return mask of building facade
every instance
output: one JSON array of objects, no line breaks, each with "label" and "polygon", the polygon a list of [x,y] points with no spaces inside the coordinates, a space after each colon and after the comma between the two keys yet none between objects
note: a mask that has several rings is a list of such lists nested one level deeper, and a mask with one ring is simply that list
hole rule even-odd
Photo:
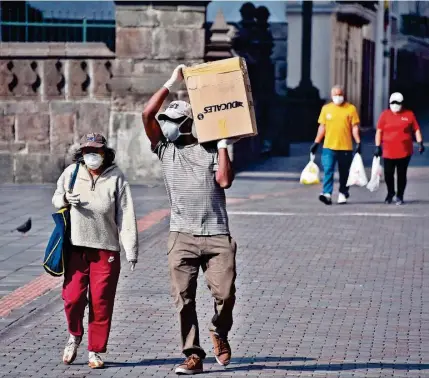
[{"label": "building facade", "polygon": [[[141,113],[150,96],[162,86],[177,65],[183,63],[189,65],[206,61],[208,47],[230,47],[227,36],[217,35],[229,32],[222,24],[212,42],[206,15],[208,1],[117,1],[113,25],[111,20],[91,22],[85,19],[62,18],[56,21],[54,30],[51,19],[45,19],[42,14],[25,3],[2,2],[0,26],[2,39],[0,48],[0,182],[54,182],[69,162],[82,135],[92,131],[104,133],[117,153],[116,160],[131,182],[146,183],[162,178],[159,160],[152,152],[141,121]],[[276,125],[276,132],[285,131],[282,122],[285,118],[280,100],[285,94],[287,25],[273,24],[274,47],[272,56],[278,111],[272,112],[278,117],[271,124]],[[260,155],[252,137],[234,144],[234,164],[246,164]],[[187,98],[185,85],[169,96],[169,100]],[[285,138],[272,136],[277,143],[274,147],[279,151],[286,151]],[[49,36],[45,30],[53,30]]]},{"label": "building facade", "polygon": [[[415,88],[428,88],[428,66],[427,55],[429,51],[429,24],[425,15],[429,13],[429,3],[420,1],[380,1],[366,2],[344,1],[313,1],[311,68],[311,78],[321,97],[328,100],[330,96],[330,88],[336,83],[345,87],[348,100],[354,103],[360,111],[363,127],[374,127],[380,113],[387,106],[389,93],[394,90],[401,90],[414,106],[419,106],[412,93],[419,93],[418,97],[422,99],[422,94]],[[287,2],[288,28],[288,66],[287,87],[292,88],[299,84],[301,64],[301,48],[302,1]]]},{"label": "building facade", "polygon": [[[67,42],[67,35],[62,42],[28,41],[1,42],[0,50],[0,182],[55,182],[63,170],[68,165],[81,137],[88,132],[100,132],[106,136],[110,145],[117,151],[116,160],[131,182],[146,182],[161,179],[161,170],[157,157],[152,152],[141,121],[141,113],[150,96],[163,85],[177,65],[184,62],[188,64],[203,62],[205,55],[205,26],[207,1],[157,2],[127,1],[117,3],[114,29],[116,48],[113,52],[104,42]],[[26,20],[22,26],[20,21],[12,22],[24,27],[17,30],[25,37],[27,27],[37,27]],[[184,98],[186,91],[184,87],[170,95],[169,100]],[[2,21],[3,34],[9,31],[7,21]],[[86,20],[81,20],[79,27],[83,27]]]},{"label": "building facade", "polygon": [[425,1],[392,1],[390,4],[390,74],[390,86],[391,90],[399,90],[403,92],[406,99],[410,106],[417,110],[426,108],[429,96],[429,2]]}]

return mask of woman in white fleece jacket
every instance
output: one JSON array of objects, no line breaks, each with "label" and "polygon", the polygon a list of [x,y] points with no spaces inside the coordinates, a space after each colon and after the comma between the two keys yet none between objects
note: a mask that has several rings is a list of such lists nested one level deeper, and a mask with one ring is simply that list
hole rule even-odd
[{"label": "woman in white fleece jacket", "polygon": [[[99,354],[106,352],[112,317],[116,290],[120,271],[120,240],[133,271],[138,257],[138,236],[135,213],[129,185],[122,172],[114,163],[115,152],[107,146],[106,138],[99,134],[91,133],[83,137],[75,158],[76,163],[66,168],[58,181],[56,190],[52,200],[54,206],[58,209],[71,204],[70,219],[72,249],[67,261],[62,295],[64,303],[70,336],[64,351],[63,360],[64,364],[71,364],[75,359],[84,332],[83,321],[85,307],[88,302],[87,293],[89,288],[89,314],[88,337],[89,364],[90,368],[101,368],[105,366]],[[67,188],[77,164],[80,164],[73,192],[68,194]]]}]

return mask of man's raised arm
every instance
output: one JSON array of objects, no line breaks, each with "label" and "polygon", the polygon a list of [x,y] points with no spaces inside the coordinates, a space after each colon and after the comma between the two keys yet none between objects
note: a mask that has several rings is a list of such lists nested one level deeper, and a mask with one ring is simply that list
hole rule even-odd
[{"label": "man's raised arm", "polygon": [[162,88],[157,91],[150,99],[142,113],[142,119],[145,130],[148,137],[151,142],[152,148],[155,148],[159,142],[163,139],[162,131],[156,118],[156,115],[159,111],[163,103],[167,97],[173,85],[182,81],[183,79],[182,69],[186,65],[178,65],[173,72],[170,79],[164,84]]}]

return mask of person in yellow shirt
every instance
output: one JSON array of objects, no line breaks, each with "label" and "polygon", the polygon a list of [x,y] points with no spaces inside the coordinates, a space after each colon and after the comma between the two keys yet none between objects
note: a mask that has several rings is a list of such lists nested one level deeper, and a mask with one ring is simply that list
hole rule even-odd
[{"label": "person in yellow shirt", "polygon": [[340,86],[334,86],[331,91],[332,102],[323,106],[318,120],[319,126],[315,141],[310,150],[311,154],[316,154],[319,145],[324,138],[324,142],[322,156],[322,164],[324,171],[323,191],[319,197],[320,201],[328,205],[332,205],[332,194],[333,190],[335,165],[338,161],[339,176],[340,186],[339,190],[338,203],[342,204],[346,203],[349,196],[349,189],[346,185],[353,156],[353,137],[356,143],[355,153],[360,153],[361,149],[359,129],[360,120],[355,106],[349,103],[344,101],[344,89]]}]

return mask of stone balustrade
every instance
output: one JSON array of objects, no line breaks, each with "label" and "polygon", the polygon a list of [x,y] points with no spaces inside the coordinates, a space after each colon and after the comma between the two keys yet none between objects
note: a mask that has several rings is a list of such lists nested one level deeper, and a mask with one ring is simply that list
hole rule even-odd
[{"label": "stone balustrade", "polygon": [[[141,113],[149,97],[164,84],[179,63],[191,64],[203,61],[205,46],[205,14],[207,2],[194,2],[175,5],[170,2],[128,2],[116,3],[116,53],[112,52],[102,43],[0,43],[0,182],[54,182],[71,159],[73,153],[81,136],[91,131],[103,133],[117,153],[117,162],[132,182],[148,182],[159,179],[161,175],[159,162],[152,152],[141,121]],[[187,97],[185,89],[169,95],[169,100]]]},{"label": "stone balustrade", "polygon": [[[162,86],[179,63],[189,65],[230,56],[230,43],[227,35],[229,27],[224,20],[213,31],[216,38],[207,43],[205,30],[207,1],[162,2],[158,1],[116,1],[116,52],[112,52],[102,43],[0,43],[0,182],[55,182],[63,170],[71,161],[71,157],[82,135],[89,132],[101,132],[106,136],[111,147],[116,150],[116,161],[131,182],[147,182],[161,179],[161,171],[158,159],[152,152],[141,121],[141,113],[150,96]],[[286,27],[278,25],[273,28],[276,87],[278,94],[284,94],[286,72],[285,53]],[[256,156],[246,146],[257,142],[257,138],[241,143],[242,148],[235,148],[233,156],[238,166],[247,163],[249,156]],[[182,87],[170,94],[166,102],[176,99],[187,99],[186,87]]]},{"label": "stone balustrade", "polygon": [[114,55],[101,43],[74,44],[42,43],[33,44],[27,43],[2,43],[0,47],[0,178],[2,182],[52,182],[61,172],[70,159],[73,146],[84,133],[94,130],[108,135],[110,118],[112,89],[111,84]]}]

